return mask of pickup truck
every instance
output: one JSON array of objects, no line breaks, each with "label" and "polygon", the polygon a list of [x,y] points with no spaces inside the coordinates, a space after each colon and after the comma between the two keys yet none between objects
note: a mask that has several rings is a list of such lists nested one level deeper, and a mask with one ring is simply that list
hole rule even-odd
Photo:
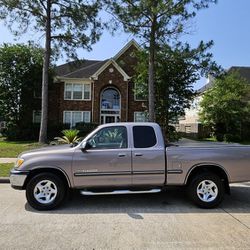
[{"label": "pickup truck", "polygon": [[26,152],[20,154],[13,169],[10,174],[10,181],[13,188],[26,190],[26,197],[30,205],[37,210],[47,210],[52,209],[62,204],[70,190],[77,189],[84,195],[92,195],[157,192],[164,191],[169,186],[181,186],[186,187],[187,194],[196,205],[203,208],[212,208],[219,205],[223,199],[225,193],[230,193],[229,183],[250,181],[250,146],[218,146],[190,147],[165,145],[160,126],[155,123],[114,123],[101,125],[88,135],[77,146],[64,145],[52,146]]}]

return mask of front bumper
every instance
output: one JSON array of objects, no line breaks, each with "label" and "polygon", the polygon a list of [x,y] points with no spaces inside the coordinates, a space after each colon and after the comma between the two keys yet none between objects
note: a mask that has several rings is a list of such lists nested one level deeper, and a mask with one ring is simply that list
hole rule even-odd
[{"label": "front bumper", "polygon": [[13,169],[12,171],[11,169],[10,176],[10,182],[11,186],[15,189],[23,189],[24,187],[25,181],[27,177],[29,172],[27,171],[21,171]]}]

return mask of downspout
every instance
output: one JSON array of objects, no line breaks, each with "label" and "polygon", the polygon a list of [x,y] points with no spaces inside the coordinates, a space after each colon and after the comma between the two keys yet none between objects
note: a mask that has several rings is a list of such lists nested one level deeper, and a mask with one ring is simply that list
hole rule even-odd
[{"label": "downspout", "polygon": [[126,122],[128,122],[128,106],[129,92],[129,81],[127,81],[127,94],[126,107]]},{"label": "downspout", "polygon": [[92,99],[92,120],[91,118],[93,124],[94,122],[94,80],[92,80],[91,84],[93,85],[92,88],[92,95],[91,93]]}]

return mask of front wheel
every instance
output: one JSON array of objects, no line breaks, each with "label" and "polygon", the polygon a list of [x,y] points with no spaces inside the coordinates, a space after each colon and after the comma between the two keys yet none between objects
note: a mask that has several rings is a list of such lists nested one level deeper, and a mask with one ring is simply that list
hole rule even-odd
[{"label": "front wheel", "polygon": [[62,180],[57,176],[53,174],[49,173],[42,173],[33,177],[28,183],[26,189],[26,196],[27,200],[31,207],[32,207],[38,210],[50,210],[60,205],[64,199],[66,194],[66,188]]},{"label": "front wheel", "polygon": [[225,190],[224,184],[223,183],[221,179],[216,175],[212,173],[203,173],[194,177],[191,181],[188,187],[188,192],[189,196],[193,202],[197,205],[202,208],[213,208],[219,205],[222,201],[224,196]]}]

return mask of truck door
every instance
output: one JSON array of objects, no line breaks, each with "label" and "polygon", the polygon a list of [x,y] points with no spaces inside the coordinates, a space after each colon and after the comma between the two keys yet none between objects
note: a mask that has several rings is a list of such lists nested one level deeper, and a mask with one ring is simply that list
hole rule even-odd
[{"label": "truck door", "polygon": [[[140,185],[144,186],[157,185],[163,185],[165,181],[165,147],[162,140],[162,133],[156,134],[155,130],[153,126],[145,125],[136,125],[132,127],[133,142],[132,153],[132,181],[133,185]],[[156,137],[161,137],[161,140]]]},{"label": "truck door", "polygon": [[90,146],[89,150],[82,151],[81,148],[76,149],[73,159],[72,169],[75,187],[95,187],[130,186],[132,182],[131,175],[132,174],[131,167],[131,147],[129,147],[127,128],[124,126],[111,126],[102,128],[95,133],[87,142]]}]

